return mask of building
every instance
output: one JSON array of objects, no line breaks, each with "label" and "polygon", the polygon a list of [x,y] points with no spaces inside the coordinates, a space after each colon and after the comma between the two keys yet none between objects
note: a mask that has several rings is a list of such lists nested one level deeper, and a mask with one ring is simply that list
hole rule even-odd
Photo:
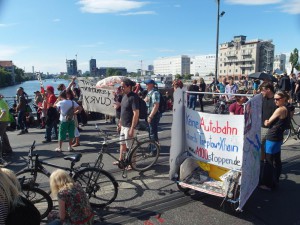
[{"label": "building", "polygon": [[279,55],[275,55],[274,59],[273,68],[274,70],[278,69],[283,72],[285,72],[286,68],[286,60],[287,58],[285,54],[277,54]]},{"label": "building", "polygon": [[194,76],[198,76],[202,77],[211,74],[215,74],[215,64],[216,58],[215,54],[211,54],[207,55],[202,55],[191,57],[190,68],[190,74],[193,74]]},{"label": "building", "polygon": [[152,65],[148,65],[148,71],[154,71],[154,66]]},{"label": "building", "polygon": [[67,74],[73,76],[77,76],[78,72],[77,71],[77,62],[74,58],[73,60],[66,60],[67,70]]},{"label": "building", "polygon": [[173,76],[179,74],[179,75],[183,75],[190,74],[190,57],[186,55],[180,55],[182,56],[164,57],[154,60],[154,74],[167,75],[172,74]]},{"label": "building", "polygon": [[6,71],[9,72],[12,78],[12,83],[15,83],[15,67],[12,61],[0,61],[0,68],[2,68]]},{"label": "building", "polygon": [[241,76],[250,74],[256,72],[273,72],[274,52],[274,48],[276,47],[272,44],[272,40],[265,41],[260,39],[246,41],[246,36],[240,35],[238,36],[234,36],[233,40],[229,42],[221,44],[219,53],[218,70],[219,73],[218,76],[233,76],[236,80]]},{"label": "building", "polygon": [[124,67],[99,67],[98,71],[96,72],[101,76],[108,76],[110,72],[109,70],[113,70],[112,71],[110,71],[114,73],[114,75],[118,75],[125,76],[127,75],[127,69]]},{"label": "building", "polygon": [[97,74],[97,72],[96,59],[91,59],[89,62],[90,75],[92,76],[96,76]]}]

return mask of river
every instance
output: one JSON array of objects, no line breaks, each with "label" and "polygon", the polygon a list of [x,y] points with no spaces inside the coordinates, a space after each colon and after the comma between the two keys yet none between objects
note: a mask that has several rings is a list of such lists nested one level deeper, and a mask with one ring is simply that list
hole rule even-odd
[{"label": "river", "polygon": [[[27,81],[20,84],[3,88],[0,88],[0,94],[1,94],[6,98],[15,97],[16,93],[16,91],[19,87],[23,87],[25,92],[31,97],[32,96],[34,96],[34,92],[38,90],[40,91],[40,82],[37,80],[33,80],[31,81]],[[55,81],[52,79],[47,79],[43,81],[44,86],[46,89],[46,86],[50,85],[54,87],[56,94],[58,94],[57,87],[58,85],[62,83],[66,85],[67,86],[68,85],[70,81],[63,79],[58,79]]]}]

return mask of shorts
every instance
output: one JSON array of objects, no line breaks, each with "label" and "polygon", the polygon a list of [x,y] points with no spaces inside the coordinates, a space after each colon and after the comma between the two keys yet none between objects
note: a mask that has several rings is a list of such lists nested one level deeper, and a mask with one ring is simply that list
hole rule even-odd
[{"label": "shorts", "polygon": [[281,149],[282,141],[274,141],[266,140],[265,151],[265,153],[270,154],[275,154],[281,151]]},{"label": "shorts", "polygon": [[128,139],[129,137],[128,138],[128,133],[130,128],[129,127],[125,127],[121,126],[120,137],[120,144],[126,144],[126,148],[130,149],[131,148],[133,143],[133,139]]},{"label": "shorts", "polygon": [[61,141],[67,140],[66,139],[66,135],[68,132],[69,136],[69,139],[71,139],[75,137],[75,133],[74,135],[75,129],[75,124],[74,119],[73,121],[69,121],[61,122],[59,128],[59,135],[58,139]]}]

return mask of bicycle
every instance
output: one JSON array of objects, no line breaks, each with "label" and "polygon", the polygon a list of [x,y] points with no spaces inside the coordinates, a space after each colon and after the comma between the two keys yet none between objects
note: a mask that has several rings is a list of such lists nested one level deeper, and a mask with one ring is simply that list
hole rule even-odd
[{"label": "bicycle", "polygon": [[53,202],[51,198],[48,193],[47,193],[41,189],[38,188],[32,181],[32,179],[26,180],[24,175],[21,179],[19,179],[21,187],[21,195],[33,203],[40,213],[41,220],[47,217],[48,213],[49,214],[53,207]]},{"label": "bicycle", "polygon": [[[293,138],[296,139],[294,140],[300,139],[300,125],[297,124],[293,118],[291,118],[290,128],[286,129],[283,134],[283,142],[282,144],[284,144],[290,137],[297,136]],[[294,125],[298,126],[296,130]]]},{"label": "bicycle", "polygon": [[82,156],[81,154],[76,154],[64,157],[65,160],[71,161],[71,164],[69,168],[67,167],[60,166],[40,160],[38,154],[33,155],[32,153],[35,146],[35,140],[29,150],[28,159],[28,167],[16,173],[17,177],[21,177],[25,176],[25,179],[30,179],[38,187],[44,190],[49,191],[50,189],[48,180],[51,174],[43,165],[65,170],[69,172],[74,181],[80,183],[82,187],[85,191],[90,201],[91,205],[99,207],[104,207],[108,205],[113,202],[116,198],[118,193],[118,184],[115,179],[111,174],[106,171],[99,168],[85,167],[83,162],[80,167],[74,167],[77,162],[79,162]]},{"label": "bicycle", "polygon": [[232,102],[230,101],[226,101],[221,98],[219,98],[215,104],[215,106],[214,113],[217,114],[229,114],[229,107]]},{"label": "bicycle", "polygon": [[96,130],[97,128],[100,134],[104,134],[104,140],[101,145],[101,148],[98,154],[98,157],[94,163],[94,167],[97,168],[102,169],[104,165],[103,160],[103,154],[106,153],[111,157],[118,162],[118,167],[123,170],[122,178],[127,178],[127,170],[129,166],[136,171],[145,171],[152,167],[157,161],[160,153],[160,145],[155,141],[150,139],[146,140],[139,141],[137,137],[138,133],[132,138],[126,139],[125,140],[132,140],[132,144],[128,150],[123,154],[122,160],[120,160],[113,155],[108,151],[110,145],[124,141],[124,140],[119,140],[108,143],[107,138],[108,140],[108,134],[102,130],[96,125]]}]

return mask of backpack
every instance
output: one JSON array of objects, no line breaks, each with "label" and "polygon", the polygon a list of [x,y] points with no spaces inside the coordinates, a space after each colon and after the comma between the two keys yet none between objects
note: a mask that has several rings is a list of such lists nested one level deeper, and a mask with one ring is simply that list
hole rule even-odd
[{"label": "backpack", "polygon": [[148,111],[147,113],[148,109],[146,103],[143,99],[139,97],[139,119],[146,119],[148,114]]},{"label": "backpack", "polygon": [[7,216],[5,224],[8,225],[38,225],[40,224],[41,216],[39,212],[32,202],[31,202],[27,199],[21,196],[20,199],[22,203],[18,203],[14,208],[14,209],[9,212]]},{"label": "backpack", "polygon": [[68,110],[65,116],[66,117],[66,121],[72,121],[74,118],[74,103],[72,100],[72,107],[69,109]]}]

